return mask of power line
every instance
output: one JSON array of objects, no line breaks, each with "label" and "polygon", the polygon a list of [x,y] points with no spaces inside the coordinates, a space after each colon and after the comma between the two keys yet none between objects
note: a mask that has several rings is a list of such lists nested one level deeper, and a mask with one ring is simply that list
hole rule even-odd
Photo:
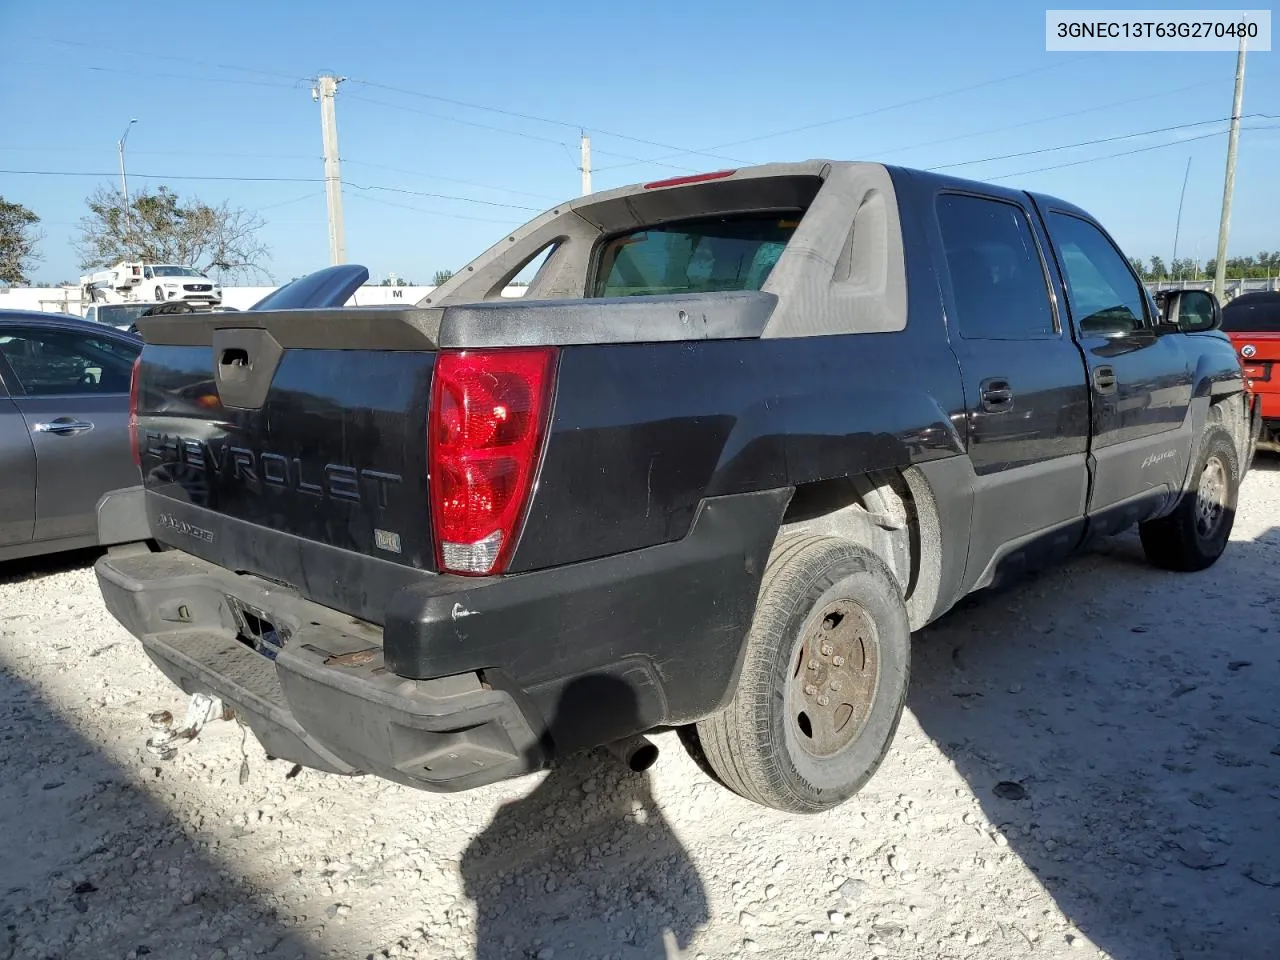
[{"label": "power line", "polygon": [[[186,64],[192,64],[209,67],[216,69],[231,70],[290,80],[298,80],[309,81],[310,78],[257,68],[199,60],[186,55],[167,55],[148,50],[145,54],[146,60],[168,60]],[[92,49],[100,53],[104,52],[104,44],[70,40],[63,38],[33,37],[33,41]],[[136,52],[130,51],[128,56],[139,56]]]},{"label": "power line", "polygon": [[564,197],[558,197],[457,178],[421,171],[375,163],[367,161],[348,159],[344,157],[343,164],[350,164],[427,179],[432,179],[485,189],[492,190],[554,202],[559,202]]},{"label": "power line", "polygon": [[[555,202],[564,198],[469,180],[418,170],[404,168],[344,157],[342,163],[355,165],[427,179],[437,180]],[[199,157],[207,159],[241,159],[302,161],[313,162],[321,158],[317,154],[288,154],[163,150],[130,150],[130,156],[156,156]],[[98,154],[100,150],[84,146],[68,147],[15,146],[0,144],[0,150],[36,153],[53,152],[81,154]]]},{"label": "power line", "polygon": [[516,218],[502,219],[476,217],[433,210],[409,204],[361,194],[353,194],[353,198],[366,202],[374,203],[394,208],[448,218],[475,222],[499,224],[509,227],[520,222]]},{"label": "power line", "polygon": [[[81,63],[76,63],[69,66],[73,68],[103,73],[111,73],[130,76],[188,81],[198,83],[224,83],[283,89],[295,89],[303,78],[297,78],[294,83],[288,83],[264,80],[229,77],[211,77],[155,71],[137,70],[137,69]],[[9,63],[39,67],[55,67],[60,72],[67,70],[69,65],[59,64],[52,64],[47,61],[29,60],[16,60]]]},{"label": "power line", "polygon": [[[1091,57],[1095,54],[1085,54],[1081,56],[1058,61],[1042,66],[965,86],[919,97],[852,114],[815,122],[735,141],[717,144],[706,150],[720,150],[780,137],[879,114],[961,94],[1064,66]],[[679,154],[656,158],[662,161],[695,151],[685,151]],[[622,164],[600,169],[617,169],[631,164]]]},{"label": "power line", "polygon": [[306,194],[294,198],[263,206],[255,207],[255,212],[260,212],[318,197],[323,195],[325,191],[313,191]]},{"label": "power line", "polygon": [[[429,117],[475,128],[509,135],[537,142],[563,146],[568,151],[570,146],[565,141],[517,130],[492,125],[409,106],[349,93],[345,93],[342,98],[382,106],[387,108]],[[600,154],[605,154],[644,163],[650,162],[629,155],[603,150],[596,150]],[[692,171],[693,168],[656,162],[656,165],[687,172]]]},{"label": "power line", "polygon": [[480,129],[507,134],[538,142],[553,144],[564,144],[564,141],[525,132],[503,128],[433,112],[350,93],[345,93],[344,99],[373,104],[389,108],[448,121]]},{"label": "power line", "polygon": [[1123,100],[1093,106],[1059,114],[1022,121],[998,127],[882,150],[873,151],[877,158],[921,148],[940,145],[1011,130],[1018,130],[1032,126],[1083,115],[1120,106],[1124,106],[1150,99],[1168,97],[1194,89],[1218,85],[1218,80],[1206,81],[1167,91],[1163,90]]},{"label": "power line", "polygon": [[[1132,149],[1111,154],[1048,166],[984,179],[992,181],[1002,180],[1092,163],[1170,147],[1224,135],[1225,131],[1215,131],[1210,133]],[[1280,125],[1262,125],[1243,129],[1254,130],[1280,128]]]},{"label": "power line", "polygon": [[975,165],[1004,160],[1108,143],[1145,136],[1188,129],[1208,124],[1225,122],[1231,118],[1216,118],[1206,120],[1176,125],[1144,131],[1038,149],[934,166],[925,169],[931,172],[958,167]]},{"label": "power line", "polygon": [[453,99],[423,92],[352,78],[350,82],[405,95],[418,97],[469,109],[485,111],[533,122],[537,122],[579,130],[588,130],[597,135],[606,136],[667,150],[679,151],[679,155],[689,154],[710,156],[717,159],[739,164],[745,161],[695,150],[685,149],[678,146],[637,137],[578,122],[543,117],[491,106]]},{"label": "power line", "polygon": [[[490,200],[375,184],[361,184],[344,180],[342,185],[356,190],[389,192],[503,208],[535,212],[540,212],[542,208]],[[158,180],[263,183],[325,183],[324,178],[307,177],[257,176],[155,174],[130,172],[130,177]],[[11,170],[0,170],[0,174],[19,175],[73,177],[114,177],[115,173],[36,170]]]}]

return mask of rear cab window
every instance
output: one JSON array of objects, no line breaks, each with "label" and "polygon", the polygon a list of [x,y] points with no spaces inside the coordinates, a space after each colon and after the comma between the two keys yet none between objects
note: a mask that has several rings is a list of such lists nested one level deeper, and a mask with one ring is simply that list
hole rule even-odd
[{"label": "rear cab window", "polygon": [[611,237],[600,246],[589,296],[596,298],[752,291],[760,291],[796,229],[804,211],[789,212],[752,213],[699,218],[646,227]]}]

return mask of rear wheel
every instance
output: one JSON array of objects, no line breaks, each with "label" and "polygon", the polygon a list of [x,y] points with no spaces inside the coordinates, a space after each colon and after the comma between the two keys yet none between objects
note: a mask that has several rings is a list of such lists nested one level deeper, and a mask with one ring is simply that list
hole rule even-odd
[{"label": "rear wheel", "polygon": [[696,725],[697,743],[707,764],[723,784],[748,799],[785,811],[806,813],[824,811],[848,799],[872,776],[887,752],[902,713],[909,675],[910,635],[907,613],[897,582],[883,561],[865,548],[836,538],[804,535],[782,539],[776,546],[764,576],[738,685],[726,709]]},{"label": "rear wheel", "polygon": [[1190,487],[1170,515],[1141,524],[1139,532],[1145,555],[1153,565],[1166,569],[1187,572],[1203,570],[1212,565],[1224,551],[1233,526],[1240,475],[1236,448],[1229,432],[1221,426],[1213,424],[1206,429]]}]

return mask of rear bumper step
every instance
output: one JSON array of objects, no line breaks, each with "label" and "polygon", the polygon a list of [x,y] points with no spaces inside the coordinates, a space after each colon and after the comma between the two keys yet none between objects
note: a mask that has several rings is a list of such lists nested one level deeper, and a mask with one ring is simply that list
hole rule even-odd
[{"label": "rear bumper step", "polygon": [[[139,639],[155,664],[184,691],[217,695],[247,723],[270,755],[337,774],[371,773],[418,788],[442,792],[463,790],[537,770],[545,764],[545,753],[531,723],[507,692],[488,688],[477,673],[427,680],[407,680],[385,669],[379,632],[279,590],[267,582],[235,575],[181,552],[102,557],[95,570],[109,611]],[[275,651],[263,643],[255,650],[238,609],[270,611],[272,627],[288,641]]]}]

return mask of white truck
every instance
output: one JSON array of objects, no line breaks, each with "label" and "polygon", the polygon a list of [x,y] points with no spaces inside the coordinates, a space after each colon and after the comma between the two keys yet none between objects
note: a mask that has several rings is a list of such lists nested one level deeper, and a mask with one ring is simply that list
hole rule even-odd
[{"label": "white truck", "polygon": [[152,264],[122,261],[113,267],[80,277],[82,300],[87,303],[164,302],[179,301],[211,307],[222,304],[221,286],[192,267],[174,264]]}]

